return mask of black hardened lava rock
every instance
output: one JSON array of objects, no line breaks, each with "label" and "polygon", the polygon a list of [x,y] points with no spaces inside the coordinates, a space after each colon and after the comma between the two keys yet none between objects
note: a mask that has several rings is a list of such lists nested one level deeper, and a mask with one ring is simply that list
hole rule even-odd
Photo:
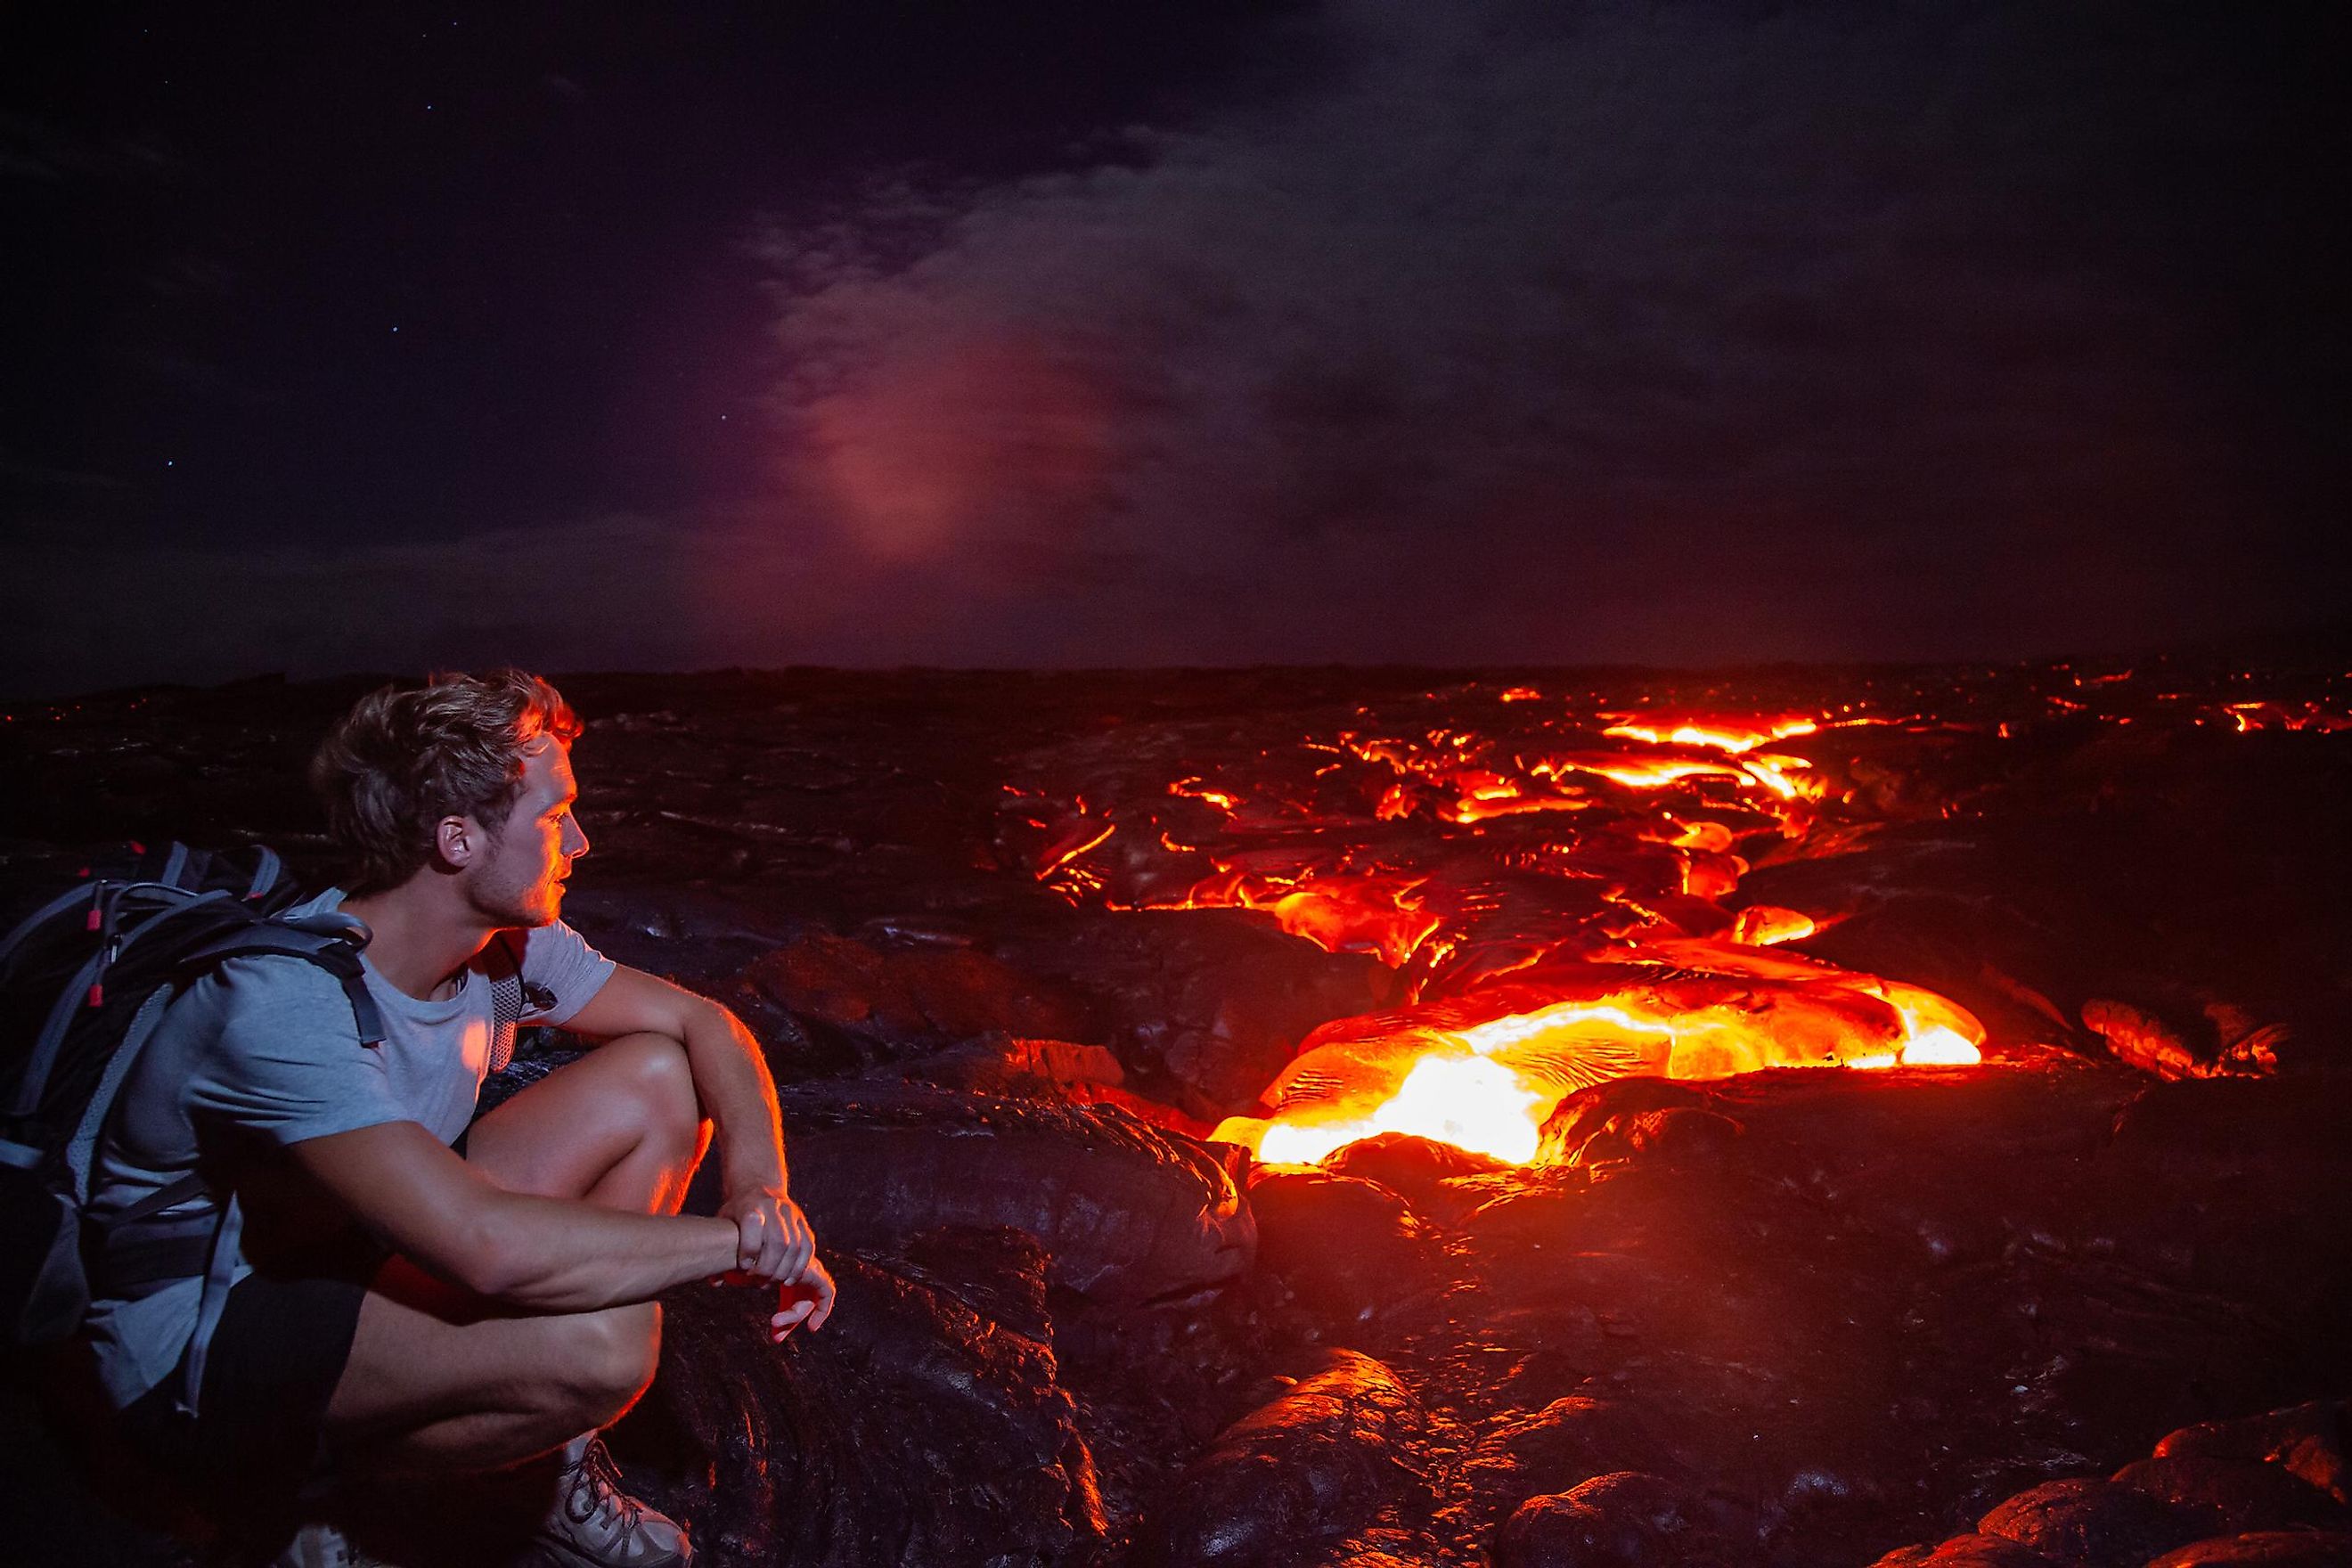
[{"label": "black hardened lava rock", "polygon": [[1141,1121],[1113,1107],[983,1097],[928,1084],[885,1080],[847,1080],[787,1086],[781,1093],[794,1194],[828,1245],[889,1252],[903,1237],[943,1225],[1013,1228],[1045,1247],[1055,1284],[1102,1300],[1132,1304],[1193,1294],[1233,1281],[1250,1268],[1256,1241],[1253,1215],[1230,1173],[1198,1142]]},{"label": "black hardened lava rock", "polygon": [[[1472,1568],[1524,1509],[1642,1536],[1649,1563],[1838,1568],[1866,1563],[2048,1568],[2061,1560],[1975,1523],[2045,1482],[2090,1480],[2211,1521],[2159,1560],[2174,1565],[2343,1563],[2346,1465],[2341,1396],[2352,1384],[2352,1181],[2341,953],[2352,950],[2351,733],[2238,731],[2227,715],[2265,682],[2237,666],[2085,687],[2082,669],[1512,674],[1265,670],[1068,674],[793,671],[564,678],[590,726],[574,754],[594,844],[566,913],[616,957],[721,995],[761,1034],[783,1089],[795,1176],[845,1286],[835,1325],[779,1353],[750,1294],[697,1287],[672,1295],[663,1376],[614,1442],[631,1483],[694,1522],[708,1562],[1106,1567],[1215,1550],[1289,1568]],[[1248,1110],[1313,1030],[1465,984],[1504,984],[1585,922],[1662,921],[1703,937],[1754,902],[1799,908],[1826,922],[1790,948],[1948,994],[1992,1026],[2000,1060],[1984,1069],[1766,1073],[1711,1084],[1627,1079],[1569,1097],[1533,1165],[1507,1170],[1405,1138],[1349,1151],[1318,1181],[1265,1184],[1276,1242],[1249,1262],[1231,1159],[1170,1130]],[[132,692],[19,716],[1,735],[0,893],[27,893],[110,837],[270,842],[313,880],[332,869],[299,776],[317,735],[369,681]],[[1454,822],[1454,789],[1365,756],[1380,739],[1497,735],[1496,754],[1594,741],[1558,695],[1603,704],[1743,703],[1869,717],[1790,742],[1829,781],[1817,840],[1794,855],[1766,811],[1705,811],[1753,868],[1732,901],[1685,890],[1728,864],[1643,837],[1655,808],[1630,786],[1595,782],[1588,809]],[[131,1487],[97,1477],[16,1397],[0,1404],[0,1447],[17,1498],[55,1527],[10,1538],[30,1563],[179,1564],[188,1550],[116,1518]],[[1427,875],[1411,899],[1461,897],[1470,925],[1391,969],[1370,934],[1292,935],[1270,909],[1182,908],[1215,848],[1275,898],[1321,877]],[[2127,1067],[2082,1011],[2097,997],[2124,1000],[2179,1037],[2193,1071],[2170,1083]],[[1076,1103],[1080,1081],[1160,1101],[1172,1120],[1150,1125]],[[2196,1076],[2271,1030],[2280,1077]],[[1681,1513],[1645,1511],[1628,1473],[1656,1478]]]},{"label": "black hardened lava rock", "polygon": [[[763,1331],[767,1300],[756,1291],[686,1286],[667,1298],[663,1365],[653,1392],[614,1434],[614,1450],[653,1497],[688,1521],[717,1561],[856,1568],[877,1563],[1053,1563],[1075,1560],[1105,1531],[1090,1458],[1047,1341],[1004,1320],[1041,1316],[1045,1255],[1016,1236],[997,1233],[962,1248],[964,1279],[919,1278],[850,1258],[839,1259],[840,1309],[826,1329],[772,1348]],[[969,1266],[992,1258],[989,1278]]]},{"label": "black hardened lava rock", "polygon": [[2152,1561],[2147,1568],[2352,1568],[2352,1534],[2337,1531],[2259,1531],[2211,1539],[2189,1544]]},{"label": "black hardened lava rock", "polygon": [[1427,1510],[1427,1484],[1419,1452],[1428,1421],[1418,1402],[1386,1365],[1357,1352],[1333,1350],[1268,1403],[1228,1428],[1187,1468],[1165,1498],[1148,1510],[1139,1539],[1138,1561],[1153,1568],[1294,1568],[1327,1560],[1328,1550],[1387,1514]]},{"label": "black hardened lava rock", "polygon": [[1735,1550],[1713,1531],[1704,1501],[1687,1487],[1639,1470],[1596,1475],[1563,1493],[1531,1497],[1512,1512],[1494,1542],[1495,1568],[1639,1568],[1653,1563],[1727,1565],[1737,1560]]},{"label": "black hardened lava rock", "polygon": [[1248,1108],[1286,1062],[1306,1033],[1327,1020],[1375,1010],[1393,999],[1397,978],[1364,952],[1328,952],[1242,910],[1075,910],[1009,930],[992,944],[1010,965],[1085,1002],[1106,1039],[1143,1084],[1188,1112],[1212,1120]]},{"label": "black hardened lava rock", "polygon": [[2111,1478],[2078,1477],[2051,1481],[2019,1493],[1986,1513],[1976,1533],[1888,1552],[1873,1568],[1915,1568],[1982,1561],[1992,1568],[2005,1564],[1998,1541],[2025,1549],[2017,1568],[2049,1563],[2110,1568],[2336,1568],[2352,1563],[2352,1512],[2329,1485],[2344,1476],[2346,1401],[2326,1401],[2182,1428],[2160,1439],[2154,1457],[2125,1466]]},{"label": "black hardened lava rock", "polygon": [[2201,1457],[2273,1463],[2343,1504],[2352,1504],[2352,1400],[2315,1400],[2254,1416],[2203,1422],[2178,1429],[2160,1440],[2154,1450],[2158,1458]]},{"label": "black hardened lava rock", "polygon": [[1902,1548],[1879,1559],[1871,1568],[2073,1568],[2027,1545],[2006,1537],[1972,1533],[1952,1538],[1932,1546],[1922,1545]]},{"label": "black hardened lava rock", "polygon": [[1248,1190],[1265,1267],[1320,1312],[1343,1321],[1364,1320],[1438,1287],[1440,1256],[1435,1238],[1402,1197],[1389,1188],[1368,1179],[1307,1168],[1266,1168],[1255,1173]]}]

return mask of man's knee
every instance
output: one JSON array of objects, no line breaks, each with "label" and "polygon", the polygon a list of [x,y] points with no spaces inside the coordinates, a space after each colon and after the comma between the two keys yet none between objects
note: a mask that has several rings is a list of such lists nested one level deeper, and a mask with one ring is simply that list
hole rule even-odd
[{"label": "man's knee", "polygon": [[658,1362],[660,1311],[655,1303],[640,1303],[564,1319],[559,1336],[552,1385],[562,1396],[567,1414],[582,1430],[608,1424],[631,1406],[653,1380]]},{"label": "man's knee", "polygon": [[688,1059],[681,1042],[665,1035],[644,1033],[616,1037],[600,1049],[604,1053],[619,1053],[625,1061],[619,1082],[643,1114],[646,1132],[670,1142],[690,1143],[697,1138],[702,1116]]}]

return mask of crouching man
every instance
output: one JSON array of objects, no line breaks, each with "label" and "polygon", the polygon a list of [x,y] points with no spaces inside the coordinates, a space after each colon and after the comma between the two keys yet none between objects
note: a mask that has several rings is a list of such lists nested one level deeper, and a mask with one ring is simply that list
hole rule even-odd
[{"label": "crouching man", "polygon": [[[631,1406],[656,1372],[661,1290],[727,1274],[778,1290],[772,1337],[824,1322],[835,1290],[788,1187],[774,1091],[754,1039],[725,1007],[602,957],[558,917],[567,875],[586,849],[569,753],[580,722],[543,679],[507,671],[371,694],[334,729],[312,765],[332,832],[358,870],[306,909],[355,915],[371,931],[362,979],[384,1037],[363,1042],[353,999],[331,973],[297,956],[232,958],[177,1000],[125,1086],[97,1166],[92,1214],[102,1221],[202,1179],[204,1190],[162,1208],[217,1218],[236,1199],[234,1275],[143,1279],[135,1258],[96,1271],[91,1331],[101,1375],[135,1443],[170,1468],[235,1498],[311,1500],[350,1482],[503,1470],[536,1460],[555,1471],[552,1504],[527,1548],[542,1563],[650,1568],[691,1561],[682,1528],[622,1492],[595,1434]],[[520,1023],[558,1025],[600,1047],[472,1121],[500,1029],[497,997],[520,998]],[[310,1520],[278,1560],[298,1564],[366,1562],[331,1523]],[[681,1216],[683,1194],[715,1131],[725,1183],[717,1217]]]}]

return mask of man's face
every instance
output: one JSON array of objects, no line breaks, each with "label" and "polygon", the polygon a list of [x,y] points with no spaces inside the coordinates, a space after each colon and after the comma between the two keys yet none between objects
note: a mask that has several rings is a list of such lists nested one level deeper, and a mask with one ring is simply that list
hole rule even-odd
[{"label": "man's face", "polygon": [[478,911],[507,927],[541,927],[554,921],[560,913],[563,882],[574,859],[586,853],[590,844],[572,814],[577,790],[566,746],[549,739],[525,753],[523,786],[504,823],[486,828],[488,848],[467,879],[467,894]]}]

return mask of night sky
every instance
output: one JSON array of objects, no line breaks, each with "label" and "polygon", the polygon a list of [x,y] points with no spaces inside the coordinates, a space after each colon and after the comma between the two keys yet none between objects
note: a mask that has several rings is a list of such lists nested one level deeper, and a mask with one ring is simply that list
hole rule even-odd
[{"label": "night sky", "polygon": [[1443,664],[2029,657],[2263,634],[2340,614],[2347,470],[2345,32],[2339,5],[1427,3],[889,5],[740,6],[11,6],[0,48],[5,419],[0,422],[0,692],[515,661],[556,670],[784,664],[1056,666],[1357,661]]}]

